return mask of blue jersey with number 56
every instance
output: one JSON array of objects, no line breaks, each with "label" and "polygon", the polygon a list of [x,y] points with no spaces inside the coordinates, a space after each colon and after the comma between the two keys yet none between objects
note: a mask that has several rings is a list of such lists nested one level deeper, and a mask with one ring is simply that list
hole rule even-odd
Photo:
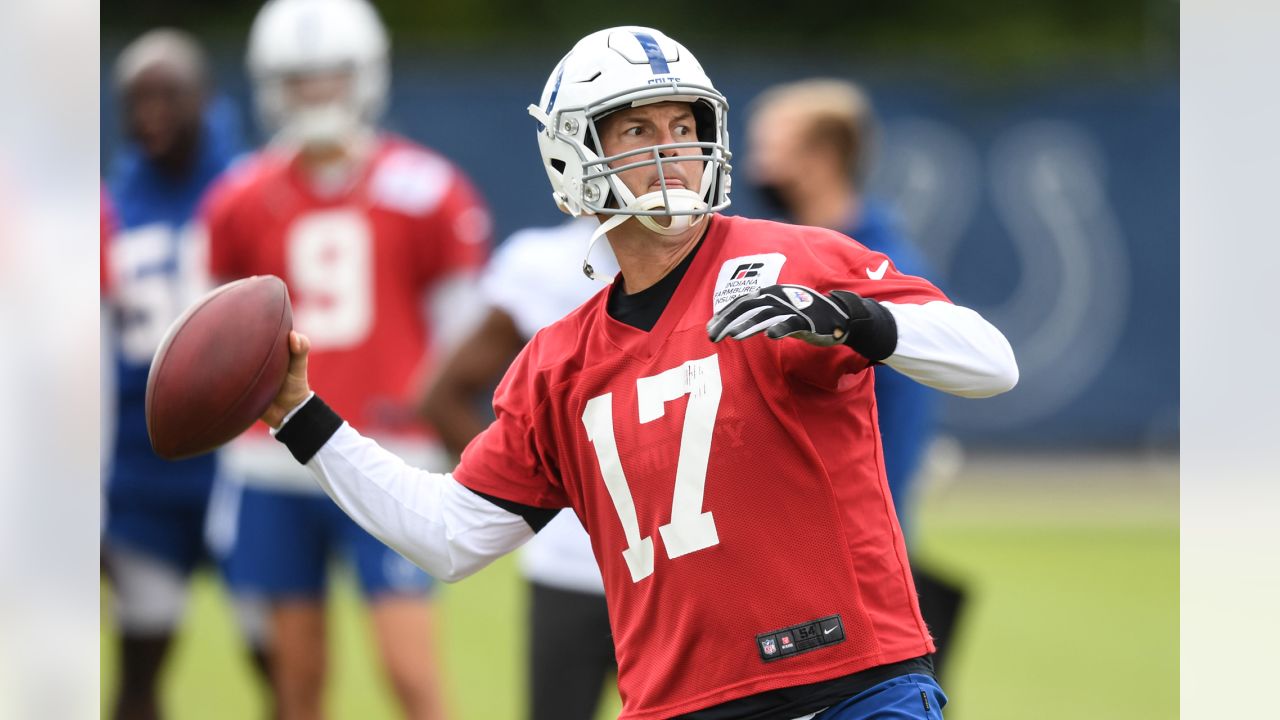
[{"label": "blue jersey with number 56", "polygon": [[149,364],[168,326],[194,298],[194,273],[202,266],[200,242],[194,237],[192,220],[205,190],[241,151],[240,125],[236,109],[227,99],[211,101],[205,115],[195,163],[186,176],[169,175],[146,158],[136,146],[126,146],[118,156],[108,186],[117,211],[118,231],[106,246],[105,266],[111,290],[103,302],[110,314],[115,371],[114,434],[107,489],[111,497],[129,493],[161,508],[176,502],[201,502],[207,497],[216,465],[213,455],[177,462],[162,461],[151,449],[145,425],[144,403]]}]

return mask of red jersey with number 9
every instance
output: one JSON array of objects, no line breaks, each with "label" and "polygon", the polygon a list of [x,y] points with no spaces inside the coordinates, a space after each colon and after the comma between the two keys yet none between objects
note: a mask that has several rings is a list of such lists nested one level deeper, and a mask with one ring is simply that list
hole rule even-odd
[{"label": "red jersey with number 9", "polygon": [[649,333],[618,322],[606,313],[607,290],[535,336],[507,373],[495,398],[496,421],[467,448],[454,478],[475,491],[535,507],[573,507],[588,531],[605,580],[626,719],[665,718],[773,689],[813,683],[929,653],[934,647],[919,612],[905,550],[885,479],[868,361],[847,347],[817,348],[794,339],[709,342],[705,327],[713,312],[739,295],[777,282],[805,285],[823,292],[841,289],[900,304],[948,300],[926,280],[901,274],[886,257],[831,231],[714,215],[701,246],[656,325]]},{"label": "red jersey with number 9", "polygon": [[344,417],[376,436],[416,436],[424,433],[411,407],[417,384],[425,375],[432,334],[425,315],[425,297],[443,278],[480,267],[488,253],[490,228],[489,213],[463,173],[439,155],[402,139],[381,137],[357,179],[346,191],[328,197],[316,194],[285,155],[267,149],[229,171],[208,194],[201,214],[209,237],[209,270],[218,283],[256,274],[275,274],[286,281],[292,302],[295,328],[310,337],[309,380]]}]

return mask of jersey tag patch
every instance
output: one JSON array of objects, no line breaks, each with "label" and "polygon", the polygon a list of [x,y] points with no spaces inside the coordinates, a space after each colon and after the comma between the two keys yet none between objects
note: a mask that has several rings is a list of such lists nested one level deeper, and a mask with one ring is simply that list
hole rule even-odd
[{"label": "jersey tag patch", "polygon": [[785,256],[779,253],[769,253],[739,257],[728,260],[720,268],[713,295],[713,313],[717,312],[738,297],[752,292],[760,288],[776,284],[782,267],[786,260]]},{"label": "jersey tag patch", "polygon": [[769,662],[841,642],[845,639],[842,622],[839,615],[834,615],[796,625],[780,630],[763,633],[756,636],[757,648],[763,661]]}]

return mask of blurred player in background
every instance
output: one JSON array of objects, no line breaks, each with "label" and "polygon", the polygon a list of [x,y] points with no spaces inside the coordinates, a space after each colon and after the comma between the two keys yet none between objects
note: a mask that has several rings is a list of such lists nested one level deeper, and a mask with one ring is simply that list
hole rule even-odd
[{"label": "blurred player in background", "polygon": [[535,335],[506,372],[494,398],[496,420],[469,444],[452,475],[418,470],[358,433],[309,389],[306,336],[292,333],[290,373],[264,419],[337,503],[371,530],[447,580],[463,578],[527,541],[562,508],[572,507],[587,529],[605,582],[625,720],[782,718],[939,720],[946,697],[932,676],[933,643],[919,613],[903,540],[885,481],[870,366],[887,363],[923,383],[965,397],[995,396],[1017,384],[1017,364],[1005,337],[973,310],[955,305],[925,279],[901,274],[887,257],[832,231],[720,214],[729,204],[728,104],[689,50],[653,28],[619,27],[588,34],[552,70],[538,104],[528,107],[556,202],[571,214],[601,215],[592,241],[607,236],[621,270],[610,288]]},{"label": "blurred player in background", "polygon": [[103,297],[110,293],[110,281],[107,264],[108,256],[108,243],[117,233],[117,222],[114,207],[104,182],[101,188],[100,197],[100,290]]},{"label": "blurred player in background", "polygon": [[[184,612],[189,575],[206,553],[203,529],[217,462],[214,454],[178,462],[163,461],[152,453],[145,425],[144,398],[150,362],[168,326],[188,304],[200,262],[190,229],[200,196],[241,150],[241,134],[235,108],[213,94],[202,51],[194,39],[177,30],[157,29],[140,36],[123,50],[114,69],[129,141],[116,159],[109,187],[116,205],[117,231],[103,241],[103,304],[109,327],[105,335],[113,349],[115,374],[108,382],[115,389],[106,484],[103,554],[121,638],[120,686],[115,709],[116,717],[145,718],[157,715],[156,682],[174,632]],[[261,643],[261,622],[249,625]],[[240,607],[242,624],[253,608]]]},{"label": "blurred player in background", "polygon": [[[363,0],[272,0],[261,9],[251,28],[247,61],[261,118],[274,134],[269,145],[218,183],[204,207],[211,275],[219,282],[256,274],[275,274],[288,283],[296,327],[314,338],[314,372],[332,388],[334,403],[387,445],[429,467],[441,467],[447,457],[417,419],[415,403],[444,328],[427,317],[428,304],[446,308],[435,319],[454,317],[475,306],[474,275],[488,254],[490,215],[464,175],[440,155],[406,140],[379,132],[376,126],[389,90],[388,36],[373,7]],[[238,496],[228,493],[227,516],[211,519],[211,530],[228,548],[228,576],[237,592],[266,594],[272,603],[273,675],[285,719],[321,717],[326,661],[324,599],[328,561],[339,553],[352,563],[371,612],[378,647],[392,685],[408,718],[441,718],[444,713],[436,658],[431,578],[356,525],[319,493],[307,475],[260,425],[228,448],[228,462],[244,486]]]},{"label": "blurred player in background", "polygon": [[[554,228],[521,230],[506,240],[495,254],[482,280],[482,289],[490,310],[481,325],[443,362],[422,406],[426,417],[439,429],[445,445],[455,457],[490,422],[478,410],[478,401],[490,399],[492,389],[518,353],[537,331],[563,317],[600,290],[600,284],[585,277],[578,267],[583,251],[598,223],[592,218],[577,218]],[[604,683],[617,669],[601,574],[584,528],[572,511],[562,510],[521,550],[521,570],[530,583],[528,680],[530,720],[589,720],[595,716]],[[607,246],[597,254],[597,269],[610,277],[619,269]]]},{"label": "blurred player in background", "polygon": [[[929,273],[921,253],[907,239],[889,207],[862,192],[873,161],[875,120],[872,104],[862,89],[851,82],[833,79],[814,79],[773,86],[754,99],[748,124],[747,164],[749,179],[770,209],[792,222],[839,231],[872,250],[886,254],[903,273],[923,276]],[[884,456],[885,471],[897,515],[910,544],[914,487],[931,440],[935,434],[940,396],[935,390],[917,383],[886,365],[875,368],[875,391]],[[922,612],[937,645],[934,670],[940,675],[963,598],[962,590],[913,563]]]}]

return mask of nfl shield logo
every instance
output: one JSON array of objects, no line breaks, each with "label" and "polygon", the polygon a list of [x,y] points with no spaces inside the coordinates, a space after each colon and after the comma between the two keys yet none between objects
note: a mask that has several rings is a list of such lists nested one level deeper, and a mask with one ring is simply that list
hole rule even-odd
[{"label": "nfl shield logo", "polygon": [[772,655],[776,653],[777,649],[776,643],[773,638],[767,638],[762,641],[762,650],[767,655]]}]

